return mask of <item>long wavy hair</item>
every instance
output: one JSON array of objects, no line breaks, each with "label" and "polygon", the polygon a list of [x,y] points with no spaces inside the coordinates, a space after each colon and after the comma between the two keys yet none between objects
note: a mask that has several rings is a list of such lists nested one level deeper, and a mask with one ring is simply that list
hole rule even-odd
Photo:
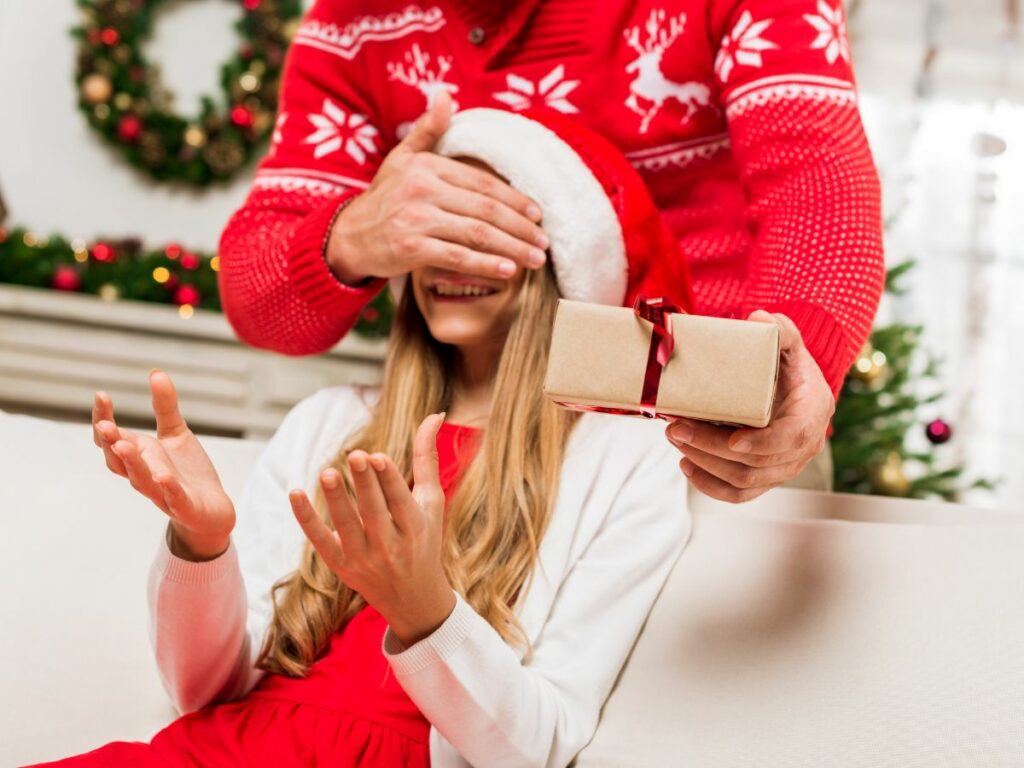
[{"label": "long wavy hair", "polygon": [[[497,369],[487,425],[474,458],[464,469],[447,509],[442,559],[445,572],[454,589],[511,644],[519,644],[529,654],[529,641],[511,606],[536,566],[539,544],[552,512],[565,446],[579,415],[556,407],[542,393],[553,320],[559,294],[550,267],[527,271]],[[367,424],[346,438],[334,457],[319,470],[334,466],[352,489],[346,456],[354,449],[386,453],[411,483],[412,437],[425,416],[450,408],[456,349],[434,339],[408,285],[399,302],[391,334],[380,393]],[[274,614],[256,665],[264,671],[302,678],[326,647],[332,634],[340,629],[366,604],[362,597],[341,582],[307,541],[297,570],[276,582],[271,591]],[[318,481],[313,506],[329,526],[334,528]]]}]

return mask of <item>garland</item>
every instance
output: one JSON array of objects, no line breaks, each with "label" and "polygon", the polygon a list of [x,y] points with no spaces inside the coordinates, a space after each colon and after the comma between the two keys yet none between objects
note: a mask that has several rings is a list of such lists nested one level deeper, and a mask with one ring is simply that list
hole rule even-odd
[{"label": "garland", "polygon": [[[160,249],[146,249],[139,239],[101,240],[90,243],[56,236],[45,238],[21,228],[6,230],[0,226],[0,282],[26,286],[98,295],[103,300],[112,302],[124,299],[175,305],[183,318],[192,317],[195,308],[222,311],[217,284],[219,257],[192,251],[177,244],[170,244]],[[388,335],[393,311],[389,292],[384,290],[364,310],[354,330],[364,338],[378,338]]]},{"label": "garland", "polygon": [[79,41],[76,78],[79,94],[79,106],[91,126],[123,153],[129,162],[158,180],[177,180],[200,187],[232,176],[253,157],[272,131],[281,71],[287,46],[298,25],[302,11],[301,0],[240,0],[245,13],[236,26],[242,43],[221,69],[223,93],[219,103],[205,95],[199,116],[183,117],[172,110],[172,95],[162,87],[157,67],[146,60],[140,48],[152,31],[153,14],[167,0],[77,0],[85,16],[86,24],[71,31]]}]

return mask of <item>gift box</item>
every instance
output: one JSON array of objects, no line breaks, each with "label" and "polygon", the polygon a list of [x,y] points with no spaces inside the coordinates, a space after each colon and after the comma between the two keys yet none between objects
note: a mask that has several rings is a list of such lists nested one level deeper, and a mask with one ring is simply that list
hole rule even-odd
[{"label": "gift box", "polygon": [[779,329],[775,324],[684,314],[662,300],[640,297],[632,309],[560,299],[555,318],[544,391],[549,398],[567,408],[639,416],[669,418],[680,416],[719,423],[763,427],[770,421],[779,365]]}]

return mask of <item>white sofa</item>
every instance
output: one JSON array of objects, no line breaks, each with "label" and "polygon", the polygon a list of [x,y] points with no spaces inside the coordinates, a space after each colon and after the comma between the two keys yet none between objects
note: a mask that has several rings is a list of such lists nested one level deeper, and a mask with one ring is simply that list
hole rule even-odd
[{"label": "white sofa", "polygon": [[[598,735],[577,761],[580,768],[691,766],[698,768],[882,768],[1022,768],[1024,752],[1024,515],[936,504],[780,490],[739,508],[691,496],[694,531],[604,712]],[[70,755],[117,739],[146,739],[175,716],[159,683],[146,636],[144,577],[164,525],[161,515],[105,467],[86,426],[0,413],[0,574],[4,587],[0,595],[0,765],[12,766]],[[203,437],[229,493],[237,494],[264,443]]]}]

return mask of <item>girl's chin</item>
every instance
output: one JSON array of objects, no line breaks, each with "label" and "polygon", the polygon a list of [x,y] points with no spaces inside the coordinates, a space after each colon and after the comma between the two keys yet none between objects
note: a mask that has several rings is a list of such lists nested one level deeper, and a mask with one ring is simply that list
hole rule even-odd
[{"label": "girl's chin", "polygon": [[480,344],[492,336],[490,328],[478,322],[474,322],[467,318],[437,318],[428,323],[431,334],[438,342],[455,346],[472,346]]}]

